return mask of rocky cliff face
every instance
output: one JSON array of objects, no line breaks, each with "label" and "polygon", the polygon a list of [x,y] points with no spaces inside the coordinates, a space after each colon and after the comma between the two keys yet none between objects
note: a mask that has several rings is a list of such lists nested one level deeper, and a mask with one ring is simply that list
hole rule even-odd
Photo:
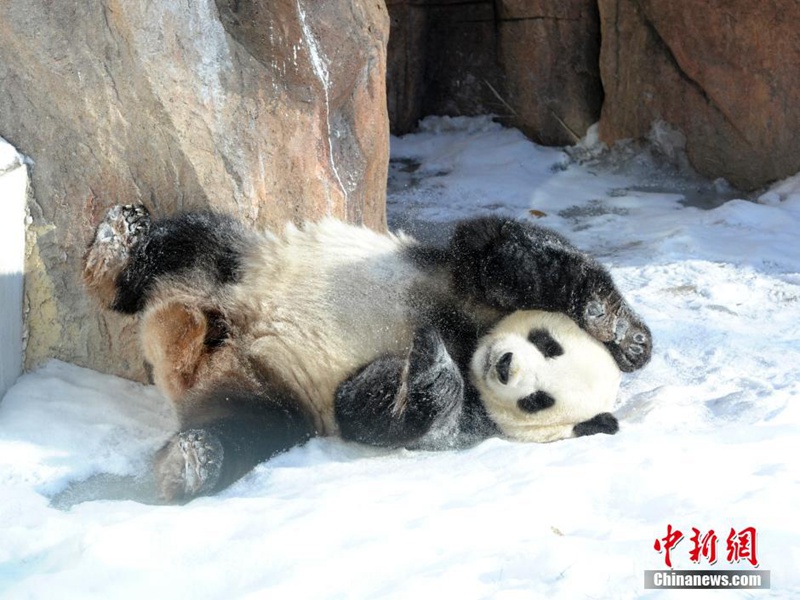
[{"label": "rocky cliff face", "polygon": [[769,0],[757,3],[746,0],[671,1],[637,0],[600,0],[603,42],[601,60],[602,78],[606,96],[600,123],[601,136],[607,141],[645,136],[654,120],[661,120],[679,128],[686,136],[688,157],[696,169],[712,178],[723,177],[742,189],[753,189],[800,171],[800,166],[800,84],[800,4],[792,0]]},{"label": "rocky cliff face", "polygon": [[46,0],[8,0],[0,4],[0,86],[6,94],[0,108],[0,133],[33,161],[32,178],[35,197],[31,204],[25,289],[29,335],[26,364],[29,369],[50,356],[141,380],[145,373],[134,339],[136,327],[133,319],[98,314],[85,297],[80,284],[80,261],[95,222],[111,203],[143,202],[157,215],[189,208],[213,207],[229,211],[259,225],[331,215],[380,229],[385,226],[385,181],[388,158],[388,126],[385,89],[385,46],[388,35],[388,16],[382,0],[196,0],[53,2]]},{"label": "rocky cliff face", "polygon": [[602,96],[598,59],[600,46],[599,17],[595,0],[478,0],[473,2],[401,0],[387,0],[392,22],[388,59],[389,111],[393,132],[400,134],[413,130],[420,117],[431,114],[448,115],[496,114],[506,124],[520,128],[531,138],[543,144],[562,145],[574,143],[599,118]]}]

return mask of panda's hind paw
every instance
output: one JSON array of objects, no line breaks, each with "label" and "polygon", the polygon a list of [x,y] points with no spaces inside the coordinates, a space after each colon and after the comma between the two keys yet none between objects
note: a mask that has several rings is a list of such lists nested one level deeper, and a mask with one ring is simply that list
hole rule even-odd
[{"label": "panda's hind paw", "polygon": [[115,299],[117,277],[127,264],[132,251],[150,229],[150,216],[148,210],[142,205],[117,205],[110,208],[96,228],[94,237],[84,256],[83,271],[83,278],[89,290],[103,305],[110,307]]},{"label": "panda's hind paw", "polygon": [[130,250],[149,230],[150,222],[150,214],[145,206],[138,204],[130,204],[128,205],[117,205],[108,209],[104,218],[98,225],[92,246],[104,247],[107,253],[127,256]]},{"label": "panda's hind paw", "polygon": [[156,479],[162,499],[170,503],[179,503],[186,502],[197,496],[206,495],[213,492],[221,474],[223,455],[223,447],[217,436],[203,429],[191,429],[176,434],[157,454],[154,467]]}]

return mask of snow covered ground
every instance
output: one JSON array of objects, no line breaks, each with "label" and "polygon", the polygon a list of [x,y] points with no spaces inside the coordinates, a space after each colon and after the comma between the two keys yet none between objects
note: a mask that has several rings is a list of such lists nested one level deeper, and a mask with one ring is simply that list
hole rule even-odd
[{"label": "snow covered ground", "polygon": [[[670,525],[685,537],[671,552],[674,568],[751,568],[749,561],[727,562],[727,535],[755,528],[759,569],[771,570],[771,591],[692,591],[695,598],[800,597],[800,397],[800,177],[778,184],[754,202],[735,199],[707,211],[732,194],[725,186],[674,173],[646,152],[617,153],[611,159],[577,160],[558,150],[539,147],[485,119],[427,119],[420,133],[393,140],[394,163],[390,199],[391,221],[430,239],[442,239],[454,218],[498,212],[533,219],[559,230],[603,261],[655,332],[655,358],[643,371],[625,377],[618,404],[621,432],[535,446],[493,439],[467,451],[436,453],[375,450],[333,440],[315,440],[262,466],[224,493],[179,507],[155,506],[147,461],[173,428],[174,419],[154,389],[55,362],[21,378],[0,404],[0,598],[475,598],[679,598],[687,592],[644,590],[644,570],[664,569],[665,556],[653,548]],[[718,535],[717,563],[690,561],[692,528]]]}]

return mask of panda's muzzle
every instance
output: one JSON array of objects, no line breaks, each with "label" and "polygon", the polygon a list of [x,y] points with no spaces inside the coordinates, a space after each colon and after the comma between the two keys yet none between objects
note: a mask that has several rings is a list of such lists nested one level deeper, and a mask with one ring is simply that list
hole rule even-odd
[{"label": "panda's muzzle", "polygon": [[512,352],[505,352],[496,363],[495,368],[499,382],[504,385],[508,383],[510,375],[510,368],[513,356]]}]

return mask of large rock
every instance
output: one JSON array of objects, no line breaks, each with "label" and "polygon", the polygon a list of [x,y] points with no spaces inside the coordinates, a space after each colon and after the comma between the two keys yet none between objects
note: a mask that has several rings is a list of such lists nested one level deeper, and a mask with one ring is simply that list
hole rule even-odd
[{"label": "large rock", "polygon": [[723,177],[742,189],[752,189],[800,171],[800,53],[800,4],[792,0],[753,2],[749,0],[670,1],[640,0],[599,0],[602,28],[601,74],[606,95],[600,125],[600,136],[606,141],[644,137],[654,121],[662,120],[682,130],[686,137],[689,161],[702,173],[711,177]]},{"label": "large rock", "polygon": [[86,298],[80,284],[80,261],[94,224],[108,205],[120,202],[145,202],[157,216],[181,209],[210,206],[228,210],[261,226],[329,214],[380,229],[385,226],[385,179],[388,160],[388,126],[385,90],[385,45],[388,35],[388,18],[384,4],[375,0],[258,0],[136,1],[52,2],[48,0],[6,0],[0,4],[0,81],[6,96],[0,107],[0,133],[34,161],[32,172],[35,200],[31,203],[26,288],[28,339],[26,366],[30,368],[51,357],[142,380],[146,374],[135,341],[134,320],[99,314]]}]

